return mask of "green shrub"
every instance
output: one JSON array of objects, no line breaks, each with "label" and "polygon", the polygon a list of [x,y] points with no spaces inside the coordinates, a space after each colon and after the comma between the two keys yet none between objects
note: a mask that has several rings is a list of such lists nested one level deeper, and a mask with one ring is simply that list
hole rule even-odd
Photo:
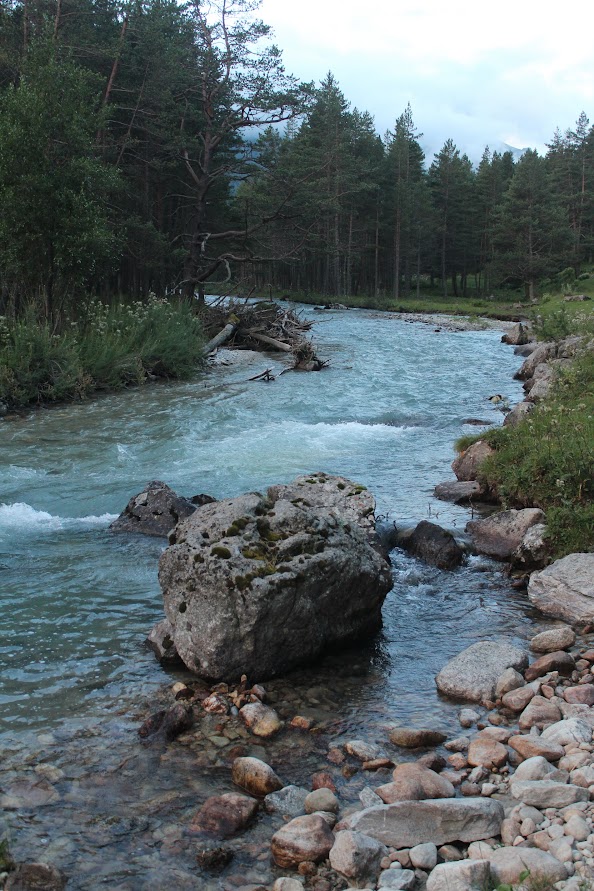
[{"label": "green shrub", "polygon": [[13,408],[35,402],[59,401],[85,397],[92,391],[112,391],[142,383],[148,375],[172,378],[188,378],[201,361],[204,342],[201,326],[190,304],[184,302],[174,303],[153,296],[146,302],[106,304],[94,299],[79,307],[79,319],[65,323],[62,333],[53,333],[48,323],[39,321],[31,310],[17,321],[0,320],[0,397]]},{"label": "green shrub", "polygon": [[587,351],[574,361],[568,370],[562,373],[550,396],[517,425],[492,431],[489,440],[496,450],[495,455],[482,464],[480,478],[496,489],[504,507],[539,506],[546,512],[548,530],[554,558],[576,551],[588,551],[594,549],[594,353]]},{"label": "green shrub", "polygon": [[0,329],[0,397],[13,407],[35,401],[52,402],[75,398],[85,394],[87,384],[77,351],[76,342],[70,334],[54,334],[48,322],[37,322],[33,311],[29,311],[19,320],[9,325],[3,317]]}]

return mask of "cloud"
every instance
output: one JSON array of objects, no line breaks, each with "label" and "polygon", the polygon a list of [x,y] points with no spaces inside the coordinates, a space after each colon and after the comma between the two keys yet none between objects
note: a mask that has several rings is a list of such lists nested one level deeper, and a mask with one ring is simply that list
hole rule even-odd
[{"label": "cloud", "polygon": [[544,150],[557,125],[563,130],[572,126],[581,110],[594,117],[594,42],[580,36],[575,23],[591,21],[590,2],[575,0],[570,13],[561,5],[546,7],[534,0],[503,0],[490,7],[465,0],[451,0],[446,4],[432,0],[369,0],[364,4],[350,0],[300,0],[299,6],[284,0],[263,0],[261,17],[273,27],[288,69],[303,79],[320,81],[330,69],[334,73],[348,101],[362,110],[370,111],[381,134],[391,126],[410,100],[417,127],[426,134],[423,141],[432,155],[450,137],[476,160],[485,144],[503,142]]}]

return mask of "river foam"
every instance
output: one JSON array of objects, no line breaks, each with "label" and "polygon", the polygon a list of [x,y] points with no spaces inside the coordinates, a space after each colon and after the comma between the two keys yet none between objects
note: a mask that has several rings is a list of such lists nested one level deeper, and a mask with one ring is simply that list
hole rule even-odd
[{"label": "river foam", "polygon": [[74,530],[95,527],[106,527],[116,518],[117,514],[92,515],[80,517],[64,517],[53,515],[47,511],[39,510],[24,502],[18,502],[10,504],[0,504],[0,536],[4,533],[12,533],[26,531],[41,531]]}]

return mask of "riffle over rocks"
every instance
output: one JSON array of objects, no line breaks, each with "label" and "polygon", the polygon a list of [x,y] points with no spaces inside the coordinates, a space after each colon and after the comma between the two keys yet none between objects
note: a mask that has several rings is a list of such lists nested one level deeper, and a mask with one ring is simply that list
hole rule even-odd
[{"label": "riffle over rocks", "polygon": [[453,569],[459,566],[463,562],[464,553],[452,534],[438,525],[425,520],[423,520],[410,532],[402,537],[400,544],[405,549],[427,563],[446,570]]},{"label": "riffle over rocks", "polygon": [[374,499],[365,488],[344,478],[319,473],[299,478],[287,486],[272,486],[264,497],[257,492],[204,506],[177,526],[160,561],[159,578],[163,591],[165,611],[175,648],[188,668],[211,680],[232,680],[245,673],[260,679],[276,675],[313,659],[329,646],[347,643],[376,632],[381,626],[381,605],[392,584],[389,564],[375,548]]}]

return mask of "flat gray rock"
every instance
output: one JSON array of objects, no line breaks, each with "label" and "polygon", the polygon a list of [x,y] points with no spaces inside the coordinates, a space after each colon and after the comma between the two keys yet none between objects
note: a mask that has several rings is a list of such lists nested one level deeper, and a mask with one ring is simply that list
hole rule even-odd
[{"label": "flat gray rock", "polygon": [[427,891],[471,891],[471,889],[485,889],[489,887],[490,865],[486,860],[480,859],[476,860],[464,860],[439,864],[431,873],[427,882]]},{"label": "flat gray rock", "polygon": [[500,847],[492,850],[488,855],[492,877],[498,883],[507,883],[515,885],[519,882],[520,876],[528,870],[532,882],[546,882],[551,886],[555,883],[566,879],[568,875],[566,867],[550,854],[537,848],[525,847]]},{"label": "flat gray rock", "polygon": [[517,780],[511,786],[512,797],[526,804],[543,810],[547,808],[563,808],[579,801],[589,801],[589,790],[581,787],[548,780]]},{"label": "flat gray rock", "polygon": [[528,598],[544,614],[572,623],[585,624],[594,621],[594,553],[578,553],[569,555],[555,562],[541,571],[532,573],[528,587]]},{"label": "flat gray rock", "polygon": [[508,560],[516,550],[520,547],[528,529],[536,524],[542,524],[545,516],[541,510],[536,508],[528,508],[521,510],[512,510],[502,511],[485,518],[469,522],[466,527],[466,531],[470,534],[473,544],[478,551],[499,560]]},{"label": "flat gray rock", "polygon": [[397,849],[408,848],[428,842],[440,845],[455,841],[468,842],[494,837],[499,834],[504,815],[503,805],[492,799],[444,799],[417,801],[405,801],[368,809],[355,814],[351,819],[351,829],[361,832]]},{"label": "flat gray rock", "polygon": [[464,504],[472,502],[480,501],[483,490],[481,484],[474,480],[469,481],[448,481],[438,484],[435,488],[433,493],[436,498],[458,504]]},{"label": "flat gray rock", "polygon": [[527,654],[522,650],[505,642],[489,641],[482,641],[472,645],[449,661],[436,677],[436,684],[441,693],[453,698],[478,702],[493,697],[498,678],[509,667],[519,670],[526,668],[528,661]]}]

